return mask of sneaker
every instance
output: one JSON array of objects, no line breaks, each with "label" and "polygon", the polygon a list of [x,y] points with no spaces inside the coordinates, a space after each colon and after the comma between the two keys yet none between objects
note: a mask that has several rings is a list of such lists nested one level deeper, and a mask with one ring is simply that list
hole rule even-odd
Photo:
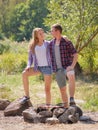
[{"label": "sneaker", "polygon": [[76,105],[75,101],[73,100],[75,99],[70,99],[70,106],[75,105]]},{"label": "sneaker", "polygon": [[26,96],[24,96],[20,99],[19,103],[20,101],[20,104],[24,104],[28,101],[29,101],[30,98]]}]

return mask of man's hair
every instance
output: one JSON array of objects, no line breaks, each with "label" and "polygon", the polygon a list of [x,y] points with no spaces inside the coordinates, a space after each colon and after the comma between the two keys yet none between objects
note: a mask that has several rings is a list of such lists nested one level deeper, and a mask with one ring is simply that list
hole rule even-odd
[{"label": "man's hair", "polygon": [[62,33],[62,29],[63,30],[61,25],[57,23],[57,24],[52,25],[52,28],[55,28],[55,30],[59,30],[60,32],[61,33]]}]

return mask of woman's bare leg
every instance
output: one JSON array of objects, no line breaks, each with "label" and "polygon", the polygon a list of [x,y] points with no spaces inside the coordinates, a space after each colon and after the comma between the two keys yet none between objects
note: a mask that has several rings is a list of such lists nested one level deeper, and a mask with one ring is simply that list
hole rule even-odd
[{"label": "woman's bare leg", "polygon": [[24,90],[25,96],[29,97],[29,78],[28,80],[29,76],[33,76],[41,73],[37,71],[33,71],[35,70],[33,68],[29,68],[29,69],[23,71],[22,74],[22,78]]},{"label": "woman's bare leg", "polygon": [[51,76],[49,75],[44,75],[45,88],[46,100],[46,104],[51,104]]}]

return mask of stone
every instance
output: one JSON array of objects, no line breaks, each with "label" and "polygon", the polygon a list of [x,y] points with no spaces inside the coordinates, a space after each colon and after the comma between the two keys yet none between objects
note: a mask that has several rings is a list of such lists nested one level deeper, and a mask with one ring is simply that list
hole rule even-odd
[{"label": "stone", "polygon": [[4,115],[7,116],[11,116],[22,115],[22,113],[23,111],[31,106],[32,106],[32,104],[30,100],[23,104],[21,104],[19,99],[17,100],[16,100],[12,102],[8,105],[4,111]]},{"label": "stone", "polygon": [[40,115],[44,117],[52,117],[53,115],[53,113],[52,112],[47,110],[48,111],[42,111],[38,113]]},{"label": "stone", "polygon": [[41,111],[38,113],[36,112],[34,108],[31,107],[31,108],[24,110],[23,113],[24,121],[32,123],[45,123],[47,118],[48,117],[52,117],[52,115],[53,115],[51,111]]},{"label": "stone", "polygon": [[71,106],[74,107],[76,111],[76,113],[80,114],[79,115],[79,117],[83,115],[83,111],[82,110],[79,106],[75,105]]},{"label": "stone", "polygon": [[34,110],[33,107],[29,107],[28,109],[24,110],[22,114],[24,118],[24,121],[31,123],[38,123],[39,121],[37,118],[37,114]]},{"label": "stone", "polygon": [[11,102],[7,99],[0,99],[0,110],[4,110],[10,103]]},{"label": "stone", "polygon": [[76,107],[74,107],[70,106],[58,119],[59,119],[60,123],[76,123],[79,119],[79,115],[76,111]]},{"label": "stone", "polygon": [[80,116],[79,120],[82,121],[87,121],[92,119],[88,116]]},{"label": "stone", "polygon": [[53,106],[40,105],[38,106],[36,107],[38,108],[29,107],[29,109],[27,109],[24,111],[23,112],[24,121],[32,123],[47,123],[53,125],[51,124],[66,123],[70,123],[70,124],[78,122],[79,118],[79,113],[80,109],[82,111],[79,107],[75,106],[71,106],[67,109],[61,106],[51,105]]},{"label": "stone", "polygon": [[53,116],[54,114],[57,118],[63,114],[65,110],[64,108],[57,108],[53,110]]},{"label": "stone", "polygon": [[69,115],[68,118],[68,123],[77,123],[79,120],[79,114],[77,113],[73,115]]},{"label": "stone", "polygon": [[60,123],[58,118],[54,116],[50,118],[48,118],[46,119],[46,123],[51,124],[49,125],[58,124]]}]

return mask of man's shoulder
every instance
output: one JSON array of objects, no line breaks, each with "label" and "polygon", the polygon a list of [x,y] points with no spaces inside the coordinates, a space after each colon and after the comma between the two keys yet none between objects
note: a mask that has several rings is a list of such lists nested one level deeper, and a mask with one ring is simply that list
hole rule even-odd
[{"label": "man's shoulder", "polygon": [[67,43],[71,42],[70,39],[69,40],[67,36],[63,36],[62,39],[63,41]]}]

